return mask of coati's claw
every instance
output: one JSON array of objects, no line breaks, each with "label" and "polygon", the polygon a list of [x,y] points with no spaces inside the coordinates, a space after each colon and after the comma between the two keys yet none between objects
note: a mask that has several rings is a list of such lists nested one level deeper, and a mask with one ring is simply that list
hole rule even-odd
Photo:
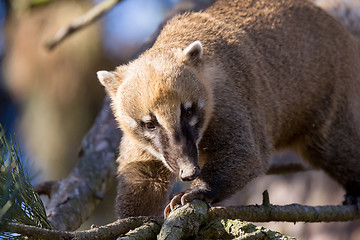
[{"label": "coati's claw", "polygon": [[178,205],[183,205],[182,201],[182,197],[184,193],[185,192],[181,192],[181,193],[176,194],[172,199],[170,202],[169,206],[170,206],[171,211]]},{"label": "coati's claw", "polygon": [[179,205],[183,205],[196,199],[203,200],[207,202],[211,202],[212,200],[205,190],[201,189],[191,189],[184,192],[181,192],[175,195],[170,202],[166,207],[164,211],[164,218],[166,219],[169,214],[175,207]]},{"label": "coati's claw", "polygon": [[177,205],[181,205],[181,199],[183,195],[186,192],[181,192],[177,194],[172,198],[172,199],[168,205],[166,207],[164,211],[164,218],[166,219],[169,214]]},{"label": "coati's claw", "polygon": [[191,190],[187,193],[183,194],[183,196],[181,198],[181,204],[183,205],[196,199],[203,200],[204,200],[205,196],[204,192],[201,190]]},{"label": "coati's claw", "polygon": [[164,218],[165,220],[168,216],[171,210],[170,208],[170,204],[169,204],[165,207],[164,212]]}]

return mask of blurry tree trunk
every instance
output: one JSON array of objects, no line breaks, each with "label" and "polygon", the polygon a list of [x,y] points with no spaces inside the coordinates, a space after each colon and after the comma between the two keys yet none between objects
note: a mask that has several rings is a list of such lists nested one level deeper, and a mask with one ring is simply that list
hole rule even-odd
[{"label": "blurry tree trunk", "polygon": [[104,92],[97,80],[95,71],[104,67],[107,62],[102,54],[101,31],[99,23],[89,27],[75,36],[51,53],[44,49],[44,43],[59,27],[69,23],[77,16],[82,14],[92,7],[92,0],[82,0],[76,1],[70,0],[52,1],[29,8],[22,7],[21,3],[30,4],[31,1],[15,0],[11,3],[16,7],[11,13],[6,25],[6,43],[4,65],[6,84],[11,94],[18,103],[22,111],[19,124],[30,159],[34,159],[44,175],[48,179],[57,179],[64,176],[76,165],[75,157],[79,143],[84,135],[91,125],[96,114],[101,106]]}]

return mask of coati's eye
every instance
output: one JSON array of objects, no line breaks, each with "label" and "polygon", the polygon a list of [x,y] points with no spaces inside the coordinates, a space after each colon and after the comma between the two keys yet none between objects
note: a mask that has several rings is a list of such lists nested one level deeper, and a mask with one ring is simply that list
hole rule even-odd
[{"label": "coati's eye", "polygon": [[191,118],[193,114],[193,110],[190,108],[186,109],[186,110],[185,114],[186,118]]},{"label": "coati's eye", "polygon": [[155,123],[152,121],[147,121],[149,122],[145,122],[145,128],[148,130],[152,131],[156,129]]}]

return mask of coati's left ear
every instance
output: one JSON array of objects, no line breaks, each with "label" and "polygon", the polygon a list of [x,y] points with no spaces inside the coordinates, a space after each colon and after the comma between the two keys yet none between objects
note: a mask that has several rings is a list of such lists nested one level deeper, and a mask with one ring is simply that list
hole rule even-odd
[{"label": "coati's left ear", "polygon": [[202,45],[200,41],[196,41],[192,43],[187,47],[183,50],[183,52],[185,56],[186,61],[193,62],[191,63],[196,63],[202,59],[203,53],[203,49]]},{"label": "coati's left ear", "polygon": [[105,88],[108,94],[112,97],[114,96],[120,84],[120,81],[116,78],[116,74],[114,72],[104,71],[98,71],[97,74],[97,76],[100,82]]}]

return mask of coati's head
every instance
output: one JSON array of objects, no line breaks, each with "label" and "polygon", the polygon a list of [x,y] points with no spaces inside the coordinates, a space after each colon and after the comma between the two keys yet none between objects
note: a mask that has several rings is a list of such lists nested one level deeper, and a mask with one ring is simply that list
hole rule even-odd
[{"label": "coati's head", "polygon": [[125,66],[120,66],[114,72],[98,71],[98,78],[105,87],[112,100],[112,106],[116,117],[123,132],[130,135],[140,143],[149,152],[155,157],[163,161],[166,166],[182,180],[187,181],[192,180],[198,176],[200,172],[198,164],[198,145],[209,121],[212,108],[212,102],[211,91],[202,73],[203,65],[203,47],[199,41],[195,41],[184,49],[177,48],[167,49],[152,49],[146,52],[136,60]]}]

